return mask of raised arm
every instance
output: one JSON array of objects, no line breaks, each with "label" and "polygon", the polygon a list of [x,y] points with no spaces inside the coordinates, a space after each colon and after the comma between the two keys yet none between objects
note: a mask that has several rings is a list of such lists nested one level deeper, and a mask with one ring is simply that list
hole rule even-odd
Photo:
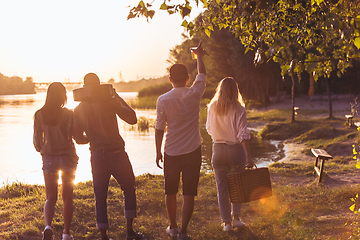
[{"label": "raised arm", "polygon": [[191,50],[195,55],[196,53],[197,59],[197,65],[198,73],[202,73],[206,75],[206,71],[205,66],[203,61],[203,57],[205,54],[205,50],[201,47],[202,43],[202,41],[200,41],[199,45],[195,48]]}]

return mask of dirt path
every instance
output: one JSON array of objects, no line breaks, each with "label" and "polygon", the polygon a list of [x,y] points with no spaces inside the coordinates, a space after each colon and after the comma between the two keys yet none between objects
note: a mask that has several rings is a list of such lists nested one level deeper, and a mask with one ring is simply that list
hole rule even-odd
[{"label": "dirt path", "polygon": [[[312,109],[327,110],[323,111],[317,115],[312,115],[312,117],[317,118],[328,117],[328,103],[327,96],[322,95],[320,96],[314,96],[310,98],[309,96],[295,97],[295,106],[300,107],[300,115],[301,113],[301,109]],[[336,173],[338,174],[328,173],[323,183],[324,185],[330,187],[339,187],[347,185],[355,186],[360,184],[360,169],[350,173]],[[291,139],[284,142],[285,157],[279,161],[294,163],[307,161],[311,162],[315,161],[314,157],[305,155],[302,150],[306,148],[305,144],[294,143]],[[333,108],[333,116],[337,118],[344,118],[345,122],[345,114],[350,114],[351,104],[355,104],[354,99],[357,97],[353,95],[334,95],[332,104]],[[274,176],[273,181],[281,184],[282,182],[289,185],[300,186],[312,184],[318,181],[318,179],[316,175],[309,177],[310,176],[298,177]],[[290,97],[286,97],[277,102],[273,102],[271,105],[258,110],[268,110],[278,108],[291,108],[292,106]],[[325,165],[325,172],[326,170],[326,163]]]}]

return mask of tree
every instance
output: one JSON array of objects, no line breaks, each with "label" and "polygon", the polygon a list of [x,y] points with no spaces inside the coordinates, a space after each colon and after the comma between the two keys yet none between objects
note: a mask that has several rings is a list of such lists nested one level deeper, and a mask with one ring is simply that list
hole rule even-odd
[{"label": "tree", "polygon": [[[248,50],[252,50],[256,52],[254,60],[255,64],[271,59],[280,64],[282,76],[289,74],[293,80],[292,98],[293,112],[291,121],[295,121],[295,111],[294,84],[296,77],[301,80],[301,73],[305,71],[314,75],[315,82],[321,76],[329,78],[333,70],[340,76],[348,67],[352,66],[352,59],[359,59],[360,37],[360,5],[359,1],[343,0],[261,0],[257,1],[251,0],[201,0],[205,10],[203,16],[203,25],[195,29],[194,23],[184,20],[182,24],[192,36],[196,31],[204,31],[209,37],[216,26],[220,29],[227,28],[238,37]],[[182,4],[170,5],[165,0],[159,9],[166,10],[171,14],[178,12],[183,18],[189,15],[192,9],[188,0],[184,0]],[[148,16],[139,14],[152,6],[141,1],[137,7],[132,9],[128,18],[143,16]],[[332,116],[331,98],[329,94],[329,119]],[[197,5],[199,0],[194,0]]]},{"label": "tree", "polygon": [[[189,71],[191,78],[189,79],[194,79],[197,72],[196,67],[196,62],[191,57],[189,48],[197,45],[201,39],[205,47],[206,45],[207,56],[205,60],[207,68],[207,87],[203,97],[208,98],[212,98],[219,81],[225,77],[232,76],[238,83],[243,96],[246,101],[253,100],[253,102],[264,104],[268,103],[270,93],[274,94],[276,90],[277,82],[281,80],[280,70],[279,65],[272,61],[262,63],[257,67],[253,64],[254,52],[250,50],[246,55],[244,45],[227,29],[220,30],[216,28],[209,39],[203,32],[195,32],[192,38],[184,35],[184,41],[170,50],[170,59],[168,60],[171,64],[178,63],[182,63],[186,65]],[[201,15],[194,21],[196,26],[203,20]]]},{"label": "tree", "polygon": [[114,84],[115,82],[116,81],[112,78],[108,80],[109,85],[110,84]]},{"label": "tree", "polygon": [[31,77],[27,77],[25,81],[21,80],[23,79],[17,76],[9,77],[7,77],[0,73],[0,87],[1,85],[0,91],[0,95],[21,94],[34,94],[35,92],[35,85],[33,82],[33,78]]}]

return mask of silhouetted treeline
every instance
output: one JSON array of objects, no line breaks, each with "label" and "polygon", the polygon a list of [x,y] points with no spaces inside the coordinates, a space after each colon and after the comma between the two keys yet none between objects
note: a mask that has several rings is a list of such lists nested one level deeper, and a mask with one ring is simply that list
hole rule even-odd
[{"label": "silhouetted treeline", "polygon": [[35,92],[35,85],[33,81],[32,77],[27,77],[25,81],[21,78],[17,76],[10,77],[4,76],[4,75],[0,73],[0,95],[4,95],[23,94],[34,94]]},{"label": "silhouetted treeline", "polygon": [[[360,61],[354,61],[352,67],[347,68],[345,73],[339,78],[336,73],[336,71],[333,71],[329,79],[329,84],[330,92],[336,94],[360,94]],[[295,94],[300,95],[307,94],[309,87],[309,74],[303,72],[301,81],[295,81]],[[323,77],[318,79],[318,80],[314,85],[315,90],[315,94],[326,94],[327,90],[326,89],[326,79]],[[291,87],[291,81],[290,77],[285,77],[284,81],[281,84],[280,91],[283,91],[290,95]]]},{"label": "silhouetted treeline", "polygon": [[169,80],[165,83],[159,84],[150,86],[142,89],[139,91],[138,92],[138,97],[159,96],[163,94],[163,93],[167,92],[172,89],[172,85]]},{"label": "silhouetted treeline", "polygon": [[138,92],[142,89],[152,86],[162,84],[169,82],[167,75],[162,77],[158,78],[143,79],[136,81],[123,82],[113,83],[114,88],[119,92]]}]

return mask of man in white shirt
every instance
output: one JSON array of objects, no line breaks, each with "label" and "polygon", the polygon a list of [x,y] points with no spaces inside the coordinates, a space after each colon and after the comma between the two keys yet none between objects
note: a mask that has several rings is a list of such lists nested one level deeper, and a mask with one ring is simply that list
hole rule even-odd
[{"label": "man in white shirt", "polygon": [[[172,237],[177,236],[178,240],[191,239],[187,234],[187,227],[192,215],[194,206],[194,198],[197,194],[197,189],[201,165],[201,144],[202,140],[199,129],[199,121],[200,101],[205,89],[206,75],[205,66],[202,59],[205,52],[201,47],[201,41],[197,47],[191,51],[197,56],[197,62],[198,74],[192,86],[188,88],[186,84],[189,79],[188,71],[185,65],[181,64],[174,64],[170,69],[170,81],[173,85],[173,89],[159,97],[157,101],[157,116],[155,128],[156,158],[156,163],[159,168],[163,168],[159,164],[164,160],[164,169],[166,204],[168,214],[170,221],[170,225],[165,231]],[[183,203],[181,227],[178,230],[176,220],[176,210],[177,206],[176,197],[181,173],[182,175],[184,203]],[[164,151],[164,159],[161,150],[165,127],[166,131]]]}]

